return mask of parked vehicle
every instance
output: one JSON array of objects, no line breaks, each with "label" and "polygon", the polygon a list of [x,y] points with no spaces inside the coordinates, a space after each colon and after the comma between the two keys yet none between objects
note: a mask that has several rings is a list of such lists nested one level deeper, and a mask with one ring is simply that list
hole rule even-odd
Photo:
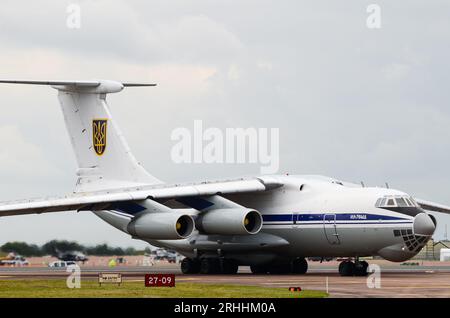
[{"label": "parked vehicle", "polygon": [[77,264],[73,261],[65,261],[57,260],[59,261],[55,261],[48,264],[49,267],[54,268],[65,268],[71,265],[75,265]]},{"label": "parked vehicle", "polygon": [[7,256],[0,259],[0,266],[28,266],[29,264],[29,262],[23,257],[14,253],[11,253]]}]

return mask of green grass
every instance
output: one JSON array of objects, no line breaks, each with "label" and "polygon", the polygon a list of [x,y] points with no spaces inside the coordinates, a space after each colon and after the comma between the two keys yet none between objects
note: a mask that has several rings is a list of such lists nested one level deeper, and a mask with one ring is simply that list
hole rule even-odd
[{"label": "green grass", "polygon": [[306,290],[299,292],[291,292],[286,288],[271,288],[251,286],[212,284],[179,283],[173,288],[166,288],[144,287],[144,282],[130,282],[124,281],[121,286],[113,285],[104,285],[100,287],[96,281],[82,281],[80,289],[67,289],[65,280],[0,280],[0,298],[97,298],[116,297],[123,298],[127,297],[136,298],[157,298],[161,297],[176,298],[204,298],[208,297],[213,298],[316,298],[327,297],[326,292]]}]

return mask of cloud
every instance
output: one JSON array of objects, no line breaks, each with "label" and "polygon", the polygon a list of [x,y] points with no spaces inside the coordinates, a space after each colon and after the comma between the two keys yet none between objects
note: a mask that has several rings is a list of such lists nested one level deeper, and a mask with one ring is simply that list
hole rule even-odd
[{"label": "cloud", "polygon": [[401,64],[391,64],[385,66],[381,70],[385,77],[387,81],[399,81],[405,79],[408,75],[410,70],[410,66],[409,65]]},{"label": "cloud", "polygon": [[30,178],[40,178],[58,175],[62,172],[50,165],[48,160],[45,155],[39,147],[26,141],[22,134],[16,126],[8,125],[10,126],[0,126],[0,144],[2,145],[0,149],[0,173],[4,179],[25,177]]},{"label": "cloud", "polygon": [[205,15],[198,14],[177,16],[168,19],[164,19],[154,14],[153,8],[150,4],[146,15],[138,12],[134,6],[127,1],[83,1],[79,3],[81,10],[81,29],[71,29],[66,26],[66,21],[69,16],[66,11],[68,3],[45,0],[38,2],[22,2],[10,3],[0,11],[0,38],[6,43],[20,47],[25,47],[33,49],[46,48],[62,51],[66,54],[82,56],[86,58],[113,58],[122,60],[155,64],[160,63],[188,63],[211,64],[234,58],[243,49],[243,45],[238,38],[223,25]]}]

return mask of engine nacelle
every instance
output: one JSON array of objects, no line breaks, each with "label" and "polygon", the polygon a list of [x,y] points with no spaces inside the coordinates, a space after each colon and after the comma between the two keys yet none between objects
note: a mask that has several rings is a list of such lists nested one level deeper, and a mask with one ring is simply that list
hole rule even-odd
[{"label": "engine nacelle", "polygon": [[182,215],[178,213],[167,212],[163,213],[148,213],[138,217],[130,222],[127,227],[128,233],[135,237],[159,240],[164,240],[183,239],[189,237],[192,233],[194,229],[194,222],[191,216],[187,215]]},{"label": "engine nacelle", "polygon": [[241,208],[226,208],[224,209],[215,209],[207,212],[199,216],[196,221],[196,225],[199,230],[200,231],[207,234],[234,235],[243,235],[256,234],[262,229],[263,221],[261,214],[256,210]]}]

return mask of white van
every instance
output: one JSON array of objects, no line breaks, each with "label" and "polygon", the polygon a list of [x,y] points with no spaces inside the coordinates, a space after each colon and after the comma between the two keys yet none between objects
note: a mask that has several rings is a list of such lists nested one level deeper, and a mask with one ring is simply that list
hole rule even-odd
[{"label": "white van", "polygon": [[76,263],[72,261],[62,261],[58,260],[60,261],[55,261],[48,264],[49,267],[54,268],[63,268],[67,267],[71,265],[75,265]]}]

